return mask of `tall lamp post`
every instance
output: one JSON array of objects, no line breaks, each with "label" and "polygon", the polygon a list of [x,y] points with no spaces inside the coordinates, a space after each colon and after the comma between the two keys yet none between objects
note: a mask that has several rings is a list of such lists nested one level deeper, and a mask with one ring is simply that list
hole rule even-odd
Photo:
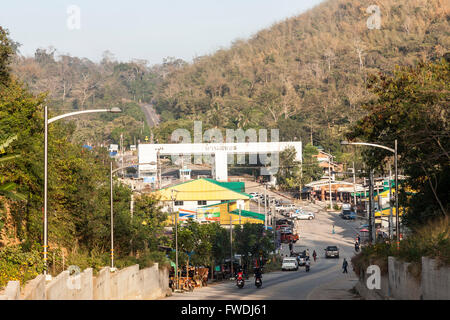
[{"label": "tall lamp post", "polygon": [[[179,270],[178,272],[178,223],[177,214],[174,210],[175,202],[177,194],[180,191],[173,189],[171,191],[171,213],[175,215],[175,232],[176,260],[176,270],[175,268],[176,274],[175,278],[176,284],[176,289],[178,289],[179,285],[178,274]],[[175,191],[175,196],[174,194]]]},{"label": "tall lamp post", "polygon": [[400,236],[399,216],[398,193],[398,146],[397,139],[395,139],[394,148],[394,149],[385,146],[372,143],[355,142],[341,141],[341,145],[362,145],[380,148],[387,150],[393,153],[394,153],[395,178],[395,197],[396,219],[396,229],[397,247],[399,246]]},{"label": "tall lamp post", "polygon": [[113,163],[111,160],[110,167],[110,219],[111,223],[110,224],[111,246],[111,271],[115,270],[114,269],[114,222],[113,201],[113,175],[114,173],[124,169],[127,168],[135,166],[144,165],[153,165],[157,163],[155,162],[145,163],[141,163],[124,166],[121,167],[113,170],[112,167],[113,167]]},{"label": "tall lamp post", "polygon": [[48,107],[46,104],[44,107],[44,234],[43,238],[44,242],[43,249],[44,270],[44,274],[47,278],[48,256],[47,258],[48,250],[48,205],[47,207],[48,199],[48,124],[67,117],[88,113],[106,112],[115,113],[119,113],[123,111],[116,107],[108,109],[96,109],[86,110],[68,113],[61,115],[48,119]]}]

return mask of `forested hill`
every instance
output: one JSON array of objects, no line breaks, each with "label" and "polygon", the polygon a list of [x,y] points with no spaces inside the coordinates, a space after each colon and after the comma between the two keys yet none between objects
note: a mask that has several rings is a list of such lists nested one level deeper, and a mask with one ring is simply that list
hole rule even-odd
[{"label": "forested hill", "polygon": [[145,122],[145,115],[141,107],[152,100],[153,92],[160,78],[166,68],[167,63],[148,67],[148,62],[144,60],[132,60],[128,62],[118,62],[110,52],[105,52],[100,63],[95,63],[85,58],[80,58],[58,53],[54,48],[40,49],[36,50],[34,57],[26,57],[16,54],[13,59],[12,68],[15,75],[35,94],[45,92],[47,96],[46,102],[52,115],[74,110],[120,107],[124,112],[117,115],[106,114],[86,115],[77,119],[75,123],[77,127],[72,140],[79,143],[86,143],[95,145],[119,142],[122,133],[125,145],[133,144],[139,139],[143,140],[146,136],[150,136],[149,129]]},{"label": "forested hill", "polygon": [[[202,119],[205,127],[247,128],[252,127],[280,128],[280,138],[285,140],[297,138],[309,143],[312,134],[315,144],[321,144],[326,148],[336,149],[340,135],[348,125],[362,116],[361,103],[370,98],[365,85],[368,75],[372,73],[393,71],[396,65],[412,65],[421,60],[440,58],[450,47],[449,2],[444,0],[329,0],[298,16],[290,18],[256,34],[248,40],[237,40],[227,49],[222,49],[211,55],[197,58],[192,64],[181,65],[168,75],[156,94],[156,106],[166,123],[161,126],[161,139],[168,138],[167,132],[194,119]],[[368,29],[368,19],[377,14],[366,10],[372,5],[380,7],[381,29]],[[372,26],[377,20],[370,20]]]}]

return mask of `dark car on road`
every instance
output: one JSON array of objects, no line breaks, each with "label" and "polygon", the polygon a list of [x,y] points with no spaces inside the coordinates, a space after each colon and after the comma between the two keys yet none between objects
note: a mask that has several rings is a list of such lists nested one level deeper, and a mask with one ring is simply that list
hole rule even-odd
[{"label": "dark car on road", "polygon": [[356,215],[353,211],[349,210],[343,210],[341,214],[340,213],[341,218],[345,219],[346,220],[352,220],[356,219]]},{"label": "dark car on road", "polygon": [[339,250],[337,246],[326,246],[328,247],[324,249],[325,251],[325,257],[328,258],[334,257],[335,258],[339,258]]},{"label": "dark car on road", "polygon": [[287,219],[278,219],[276,222],[277,227],[279,225],[288,225],[293,226],[294,224],[291,220]]}]

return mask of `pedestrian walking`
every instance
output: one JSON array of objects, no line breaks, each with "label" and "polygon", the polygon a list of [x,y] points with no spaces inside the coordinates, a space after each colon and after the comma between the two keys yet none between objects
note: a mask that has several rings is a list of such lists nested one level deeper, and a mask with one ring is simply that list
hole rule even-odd
[{"label": "pedestrian walking", "polygon": [[360,242],[360,235],[358,233],[357,240],[359,244]]},{"label": "pedestrian walking", "polygon": [[291,240],[289,243],[289,250],[292,251],[293,249],[293,244]]},{"label": "pedestrian walking", "polygon": [[343,273],[348,273],[347,269],[348,265],[348,263],[346,259],[344,258],[343,264],[342,269],[343,267]]},{"label": "pedestrian walking", "polygon": [[315,263],[316,261],[317,254],[315,250],[313,252],[313,257]]}]

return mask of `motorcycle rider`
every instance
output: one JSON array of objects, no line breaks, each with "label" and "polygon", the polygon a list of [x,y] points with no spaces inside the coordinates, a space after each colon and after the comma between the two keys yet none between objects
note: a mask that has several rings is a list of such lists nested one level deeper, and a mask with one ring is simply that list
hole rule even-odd
[{"label": "motorcycle rider", "polygon": [[259,279],[262,285],[262,272],[260,267],[256,267],[254,272],[255,280],[255,284],[258,279]]},{"label": "motorcycle rider", "polygon": [[243,269],[240,267],[239,266],[237,273],[236,285],[238,285],[240,282],[241,280],[243,284],[244,282],[243,273]]}]

